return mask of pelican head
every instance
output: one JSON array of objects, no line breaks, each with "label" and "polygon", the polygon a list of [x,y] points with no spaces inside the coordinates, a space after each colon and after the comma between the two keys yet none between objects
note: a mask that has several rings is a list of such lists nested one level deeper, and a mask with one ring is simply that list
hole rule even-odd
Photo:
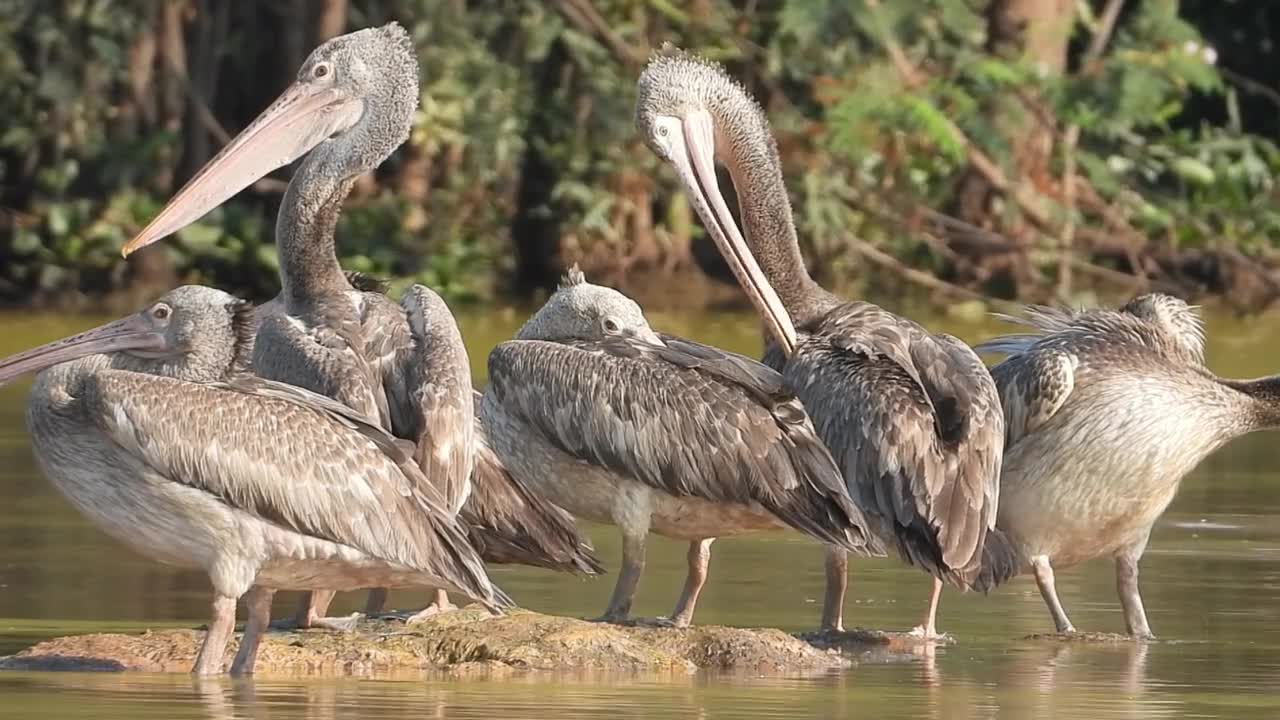
[{"label": "pelican head", "polygon": [[312,152],[309,171],[319,173],[331,181],[350,179],[375,167],[408,138],[419,97],[418,65],[410,38],[400,25],[392,23],[381,27],[365,29],[329,40],[315,49],[300,68],[296,81],[192,178],[159,213],[122,251],[125,256],[182,229],[260,178]]},{"label": "pelican head", "polygon": [[[791,318],[761,269],[719,189],[714,165],[718,161],[728,166],[737,184],[749,173],[768,172],[778,176],[765,179],[782,186],[776,151],[763,112],[742,86],[730,78],[719,65],[666,46],[650,60],[639,78],[635,123],[645,143],[660,158],[671,165],[700,218],[743,289],[784,351],[790,354],[796,345],[796,334]],[[790,205],[784,209],[789,224]]]},{"label": "pelican head", "polygon": [[631,299],[614,289],[589,283],[576,264],[564,276],[557,290],[547,301],[517,332],[516,340],[542,340],[560,342],[575,340],[597,341],[610,336],[627,335],[655,344],[663,344],[650,327],[639,305]]},{"label": "pelican head", "polygon": [[54,365],[98,354],[111,354],[115,366],[200,382],[212,382],[223,378],[250,354],[244,351],[254,332],[251,304],[216,289],[195,285],[176,288],[134,314],[87,331],[0,360],[0,386],[28,372],[37,372]]},{"label": "pelican head", "polygon": [[1158,326],[1187,353],[1198,362],[1203,363],[1205,337],[1203,324],[1197,312],[1197,308],[1176,297],[1161,293],[1147,293],[1135,297],[1120,307],[1121,311],[1148,321]]}]

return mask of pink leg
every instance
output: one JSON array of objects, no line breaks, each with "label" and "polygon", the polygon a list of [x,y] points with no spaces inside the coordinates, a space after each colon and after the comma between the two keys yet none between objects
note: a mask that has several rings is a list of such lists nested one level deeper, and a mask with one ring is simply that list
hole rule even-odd
[{"label": "pink leg", "polygon": [[204,642],[200,649],[192,672],[197,675],[211,675],[221,673],[227,643],[234,631],[236,603],[235,597],[215,596],[212,605],[212,616]]}]

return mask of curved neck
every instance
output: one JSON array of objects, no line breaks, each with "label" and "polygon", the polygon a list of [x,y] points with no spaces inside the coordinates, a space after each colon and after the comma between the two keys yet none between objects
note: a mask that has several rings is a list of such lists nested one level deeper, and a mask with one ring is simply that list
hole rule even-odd
[{"label": "curved neck", "polygon": [[292,308],[305,299],[330,292],[348,290],[350,286],[338,262],[335,246],[335,231],[341,207],[354,184],[355,174],[341,172],[337,163],[332,162],[338,143],[331,140],[315,150],[302,164],[287,188],[277,219],[276,232],[283,297],[287,307]]},{"label": "curved neck", "polygon": [[776,146],[762,112],[745,96],[729,95],[709,108],[717,128],[717,148],[724,148],[726,157],[721,158],[730,173],[738,201],[745,239],[765,275],[796,322],[803,323],[817,312],[816,306],[821,290],[809,276],[800,251],[797,234]]},{"label": "curved neck", "polygon": [[1280,374],[1249,380],[1234,380],[1224,379],[1219,381],[1225,386],[1233,389],[1244,395],[1243,412],[1239,419],[1240,427],[1240,434],[1271,428],[1280,428]]}]

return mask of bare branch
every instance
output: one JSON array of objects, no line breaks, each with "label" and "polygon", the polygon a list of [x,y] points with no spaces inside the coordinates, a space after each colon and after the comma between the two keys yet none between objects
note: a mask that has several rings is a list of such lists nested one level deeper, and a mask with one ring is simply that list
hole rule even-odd
[{"label": "bare branch", "polygon": [[626,66],[633,67],[642,63],[648,53],[635,49],[613,31],[606,20],[599,13],[589,0],[557,0],[555,7],[566,20],[584,33],[597,37],[612,53],[619,62]]}]

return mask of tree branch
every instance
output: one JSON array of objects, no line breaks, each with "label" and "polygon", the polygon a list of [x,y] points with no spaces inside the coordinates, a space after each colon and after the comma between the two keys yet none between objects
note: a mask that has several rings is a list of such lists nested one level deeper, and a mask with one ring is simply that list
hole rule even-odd
[{"label": "tree branch", "polygon": [[[1066,299],[1071,290],[1072,255],[1076,231],[1076,152],[1082,127],[1077,123],[1072,123],[1066,131],[1062,147],[1063,168],[1062,191],[1062,202],[1064,209],[1064,220],[1059,239],[1057,277],[1057,293],[1060,299]],[[1082,62],[1082,72],[1088,72],[1100,59],[1108,44],[1125,0],[1108,0],[1097,28]]]},{"label": "tree branch", "polygon": [[1020,304],[988,296],[970,289],[950,283],[934,276],[906,265],[867,242],[849,234],[845,239],[847,243],[853,250],[872,262],[885,268],[922,287],[956,297],[981,301],[1003,311],[1018,311],[1022,308]]},{"label": "tree branch", "polygon": [[643,62],[646,54],[633,48],[612,30],[608,23],[588,0],[557,0],[555,7],[568,22],[586,34],[598,37],[621,64],[630,67],[637,66]]}]

